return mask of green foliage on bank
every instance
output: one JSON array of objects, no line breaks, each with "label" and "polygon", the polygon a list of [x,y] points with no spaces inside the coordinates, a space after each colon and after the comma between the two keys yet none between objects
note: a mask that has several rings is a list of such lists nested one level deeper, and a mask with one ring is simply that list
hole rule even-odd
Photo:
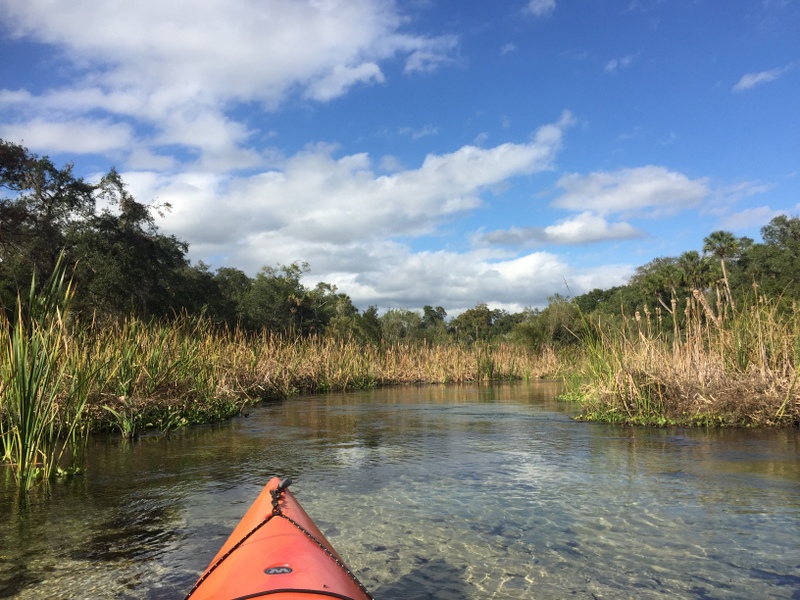
[{"label": "green foliage on bank", "polygon": [[[407,382],[443,382],[567,374],[572,395],[580,394],[593,418],[640,423],[795,423],[798,411],[796,377],[800,348],[797,301],[800,296],[800,218],[779,215],[762,229],[762,243],[723,231],[710,232],[701,247],[674,257],[659,257],[639,267],[626,285],[570,297],[555,294],[544,308],[529,308],[514,314],[481,303],[450,317],[442,306],[425,305],[421,312],[405,308],[357,310],[349,297],[330,284],[304,285],[307,263],[265,266],[253,277],[231,266],[215,269],[188,261],[188,243],[160,232],[154,218],[171,207],[138,202],[113,168],[95,184],[75,176],[71,164],[60,167],[18,145],[0,140],[0,320],[4,326],[0,414],[5,462],[32,465],[24,485],[64,469],[65,440],[74,439],[85,401],[92,428],[104,423],[130,438],[151,426],[161,430],[230,417],[248,403],[269,396]],[[721,383],[736,381],[736,389],[724,389],[730,404],[702,412],[680,394],[706,399],[711,371]],[[769,388],[768,409],[742,416],[735,396],[759,380],[756,391]],[[39,415],[58,443],[46,442],[31,455],[27,449],[27,415]],[[752,347],[762,358],[780,346],[782,363],[754,360]],[[53,291],[54,282],[67,286],[68,294]],[[65,381],[75,382],[74,394],[62,386]],[[595,387],[580,391],[587,380]]]},{"label": "green foliage on bank", "polygon": [[538,348],[568,348],[581,344],[580,316],[599,314],[612,321],[652,313],[655,325],[671,336],[684,325],[688,299],[701,292],[715,314],[735,309],[752,290],[775,299],[780,309],[787,312],[800,296],[800,218],[779,215],[762,229],[762,243],[723,231],[710,232],[702,248],[690,249],[679,256],[657,258],[638,268],[628,284],[605,290],[596,289],[573,298],[554,295],[545,308],[529,308],[515,314],[480,303],[452,317],[440,306],[425,306],[421,313],[398,307],[379,314],[375,306],[359,312],[347,295],[324,281],[310,289],[301,282],[310,269],[308,264],[266,265],[253,277],[231,266],[212,271],[205,263],[190,264],[187,242],[160,232],[153,216],[170,211],[168,204],[143,204],[132,196],[114,168],[93,185],[74,175],[71,164],[58,168],[49,158],[36,156],[20,145],[0,140],[0,254],[0,307],[12,321],[18,291],[25,290],[34,276],[40,285],[50,277],[62,252],[76,288],[71,308],[76,317],[103,322],[133,317],[144,319],[201,315],[213,323],[255,332],[263,330],[282,335],[326,335],[368,343],[482,343],[499,339]]}]

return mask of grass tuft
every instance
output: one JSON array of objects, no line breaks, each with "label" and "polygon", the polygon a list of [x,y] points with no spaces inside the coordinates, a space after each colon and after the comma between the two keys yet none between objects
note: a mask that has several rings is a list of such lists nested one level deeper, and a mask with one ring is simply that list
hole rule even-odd
[{"label": "grass tuft", "polygon": [[570,389],[572,395],[581,394],[584,406],[583,419],[653,425],[742,426],[791,426],[800,424],[800,399],[797,392],[798,337],[800,318],[796,309],[790,314],[777,311],[777,303],[760,297],[740,308],[720,311],[724,318],[713,312],[703,297],[689,298],[682,328],[669,336],[646,320],[622,321],[620,327],[604,323],[586,324],[590,330],[580,383],[573,382]]}]

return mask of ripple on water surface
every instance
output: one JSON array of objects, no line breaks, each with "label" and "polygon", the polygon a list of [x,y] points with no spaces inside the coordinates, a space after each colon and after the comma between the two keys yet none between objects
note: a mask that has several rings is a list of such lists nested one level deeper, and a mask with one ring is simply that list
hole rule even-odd
[{"label": "ripple on water surface", "polygon": [[[302,398],[260,407],[223,426],[192,428],[170,438],[145,439],[135,445],[101,441],[92,446],[87,475],[55,488],[51,499],[35,501],[27,512],[13,509],[10,521],[0,523],[0,597],[180,598],[194,582],[271,474],[291,476],[300,501],[378,600],[575,598],[580,597],[693,598],[797,598],[800,587],[800,445],[797,431],[679,431],[616,427],[571,421],[572,407],[553,401],[554,383],[489,386],[414,387]],[[1,502],[13,507],[5,488]]]}]

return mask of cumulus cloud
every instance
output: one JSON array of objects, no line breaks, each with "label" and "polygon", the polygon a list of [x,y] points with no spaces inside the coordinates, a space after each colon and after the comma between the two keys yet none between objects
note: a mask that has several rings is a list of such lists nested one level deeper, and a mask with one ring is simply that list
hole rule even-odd
[{"label": "cumulus cloud", "polygon": [[[224,4],[211,0],[144,1],[120,4],[78,0],[64,5],[43,0],[20,2],[0,0],[5,25],[12,36],[58,46],[71,61],[74,85],[36,95],[24,90],[0,92],[0,103],[18,109],[17,121],[25,122],[25,105],[57,111],[60,119],[85,117],[98,111],[133,119],[156,129],[155,143],[178,144],[218,154],[220,150],[242,145],[249,136],[243,125],[226,116],[230,107],[240,102],[257,102],[269,109],[277,109],[292,93],[321,103],[343,95],[355,85],[371,85],[386,81],[380,64],[394,59],[405,60],[405,72],[430,71],[450,62],[458,41],[454,36],[417,36],[403,31],[405,20],[394,3],[382,0],[315,1],[311,0],[233,0]],[[211,133],[200,140],[194,132],[203,130]],[[220,134],[226,141],[216,142]]]},{"label": "cumulus cloud", "polygon": [[629,224],[624,222],[610,223],[605,219],[590,212],[584,212],[572,218],[566,219],[554,225],[548,226],[543,230],[547,240],[552,243],[561,244],[591,243],[616,239],[632,239],[643,235]]},{"label": "cumulus cloud", "polygon": [[355,84],[361,82],[366,83],[373,81],[381,83],[386,79],[376,63],[364,63],[354,67],[350,67],[343,65],[335,65],[329,74],[323,78],[311,83],[306,92],[306,96],[318,101],[327,101],[342,95]]},{"label": "cumulus cloud", "polygon": [[599,269],[577,269],[556,255],[546,252],[534,252],[518,256],[506,257],[482,250],[459,253],[445,251],[412,253],[406,246],[398,245],[390,249],[382,248],[376,251],[388,268],[351,274],[334,275],[328,279],[349,293],[354,300],[364,305],[373,304],[385,307],[403,307],[420,308],[436,297],[453,315],[482,301],[515,312],[529,306],[546,306],[548,297],[557,289],[563,289],[565,280],[569,282],[573,294],[585,293],[596,287],[607,287],[623,284],[633,271],[631,265],[613,265]]},{"label": "cumulus cloud", "polygon": [[763,84],[777,80],[791,68],[791,65],[759,72],[745,74],[740,79],[731,89],[735,92],[741,92]]},{"label": "cumulus cloud", "polygon": [[[370,157],[363,153],[336,157],[337,147],[329,145],[314,145],[285,160],[280,168],[245,177],[214,177],[192,173],[174,176],[137,191],[143,197],[157,197],[172,204],[175,210],[165,225],[197,245],[213,240],[241,243],[242,238],[253,237],[276,228],[306,243],[346,244],[381,237],[417,236],[431,233],[446,219],[466,213],[480,206],[482,192],[515,177],[529,175],[549,169],[561,147],[563,131],[571,122],[568,114],[554,124],[541,127],[527,144],[508,143],[486,149],[467,145],[449,154],[429,154],[419,167],[381,175],[375,173]],[[210,223],[206,216],[210,214],[220,215]],[[198,177],[202,178],[202,185],[194,185]],[[279,219],[276,215],[293,215]]]},{"label": "cumulus cloud", "polygon": [[[430,253],[414,251],[405,240],[440,234],[442,226],[483,206],[482,194],[517,177],[529,176],[550,169],[560,149],[564,131],[574,120],[567,112],[557,122],[539,128],[526,143],[508,143],[485,149],[468,145],[446,154],[430,154],[415,168],[406,168],[390,157],[372,158],[364,153],[342,155],[337,146],[317,144],[282,159],[276,167],[249,175],[228,175],[202,170],[171,174],[143,171],[122,173],[133,195],[144,200],[155,198],[171,204],[174,210],[158,223],[164,232],[177,235],[190,242],[190,257],[216,266],[235,265],[253,275],[260,267],[302,260],[311,263],[314,277],[338,285],[364,308],[367,304],[417,306],[438,298],[452,306],[471,306],[483,297],[488,286],[498,283],[497,294],[504,302],[545,303],[547,294],[541,286],[545,279],[555,285],[571,270],[554,255],[536,252],[523,261],[518,255],[495,249],[474,249],[464,253],[446,251]],[[524,272],[532,281],[516,280]]]},{"label": "cumulus cloud", "polygon": [[525,12],[533,15],[537,17],[541,17],[546,16],[554,12],[556,5],[555,0],[529,0],[525,8]]},{"label": "cumulus cloud", "polygon": [[478,236],[476,240],[479,244],[516,245],[522,246],[548,244],[563,245],[587,244],[615,240],[640,238],[644,234],[626,222],[610,223],[605,219],[590,212],[584,212],[576,216],[562,220],[553,225],[542,227],[513,227],[507,230],[492,231]]},{"label": "cumulus cloud", "polygon": [[19,140],[34,151],[43,150],[54,152],[107,153],[129,148],[134,136],[131,127],[123,123],[116,123],[106,120],[79,119],[65,122],[49,121],[40,118],[36,118],[24,124],[0,124],[0,138],[11,140]]},{"label": "cumulus cloud", "polygon": [[224,5],[212,0],[145,1],[118,5],[85,0],[77,0],[62,8],[45,0],[32,0],[24,3],[3,1],[13,33],[64,47],[78,64],[106,65],[103,81],[114,88],[134,84],[138,87],[149,83],[174,91],[195,89],[226,98],[254,99],[277,103],[294,84],[310,89],[333,77],[342,89],[355,82],[376,77],[375,61],[389,58],[402,51],[411,55],[422,52],[434,57],[452,48],[453,39],[418,37],[399,33],[403,21],[392,3],[369,0],[352,0],[345,2],[320,2],[289,0],[235,0]]},{"label": "cumulus cloud", "polygon": [[628,215],[651,217],[673,214],[685,209],[696,206],[709,195],[708,182],[704,179],[691,180],[686,175],[657,166],[650,165],[638,168],[625,169],[613,172],[595,172],[587,175],[569,174],[560,178],[556,185],[565,192],[553,202],[553,206],[576,211],[591,211],[601,216],[613,213]]}]

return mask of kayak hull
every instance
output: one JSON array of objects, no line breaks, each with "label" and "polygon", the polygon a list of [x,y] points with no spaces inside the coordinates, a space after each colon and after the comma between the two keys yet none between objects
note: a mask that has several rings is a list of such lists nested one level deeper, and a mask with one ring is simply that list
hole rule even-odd
[{"label": "kayak hull", "polygon": [[372,600],[369,594],[358,581],[335,550],[289,491],[282,487],[279,478],[273,478],[265,487],[188,595],[186,600],[234,600],[265,597],[271,600],[310,600],[338,598],[348,600]]}]

